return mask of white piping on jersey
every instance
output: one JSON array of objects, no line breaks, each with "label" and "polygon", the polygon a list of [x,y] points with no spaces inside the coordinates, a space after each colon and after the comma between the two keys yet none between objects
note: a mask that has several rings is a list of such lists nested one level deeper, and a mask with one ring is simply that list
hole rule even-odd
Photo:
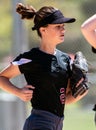
[{"label": "white piping on jersey", "polygon": [[13,61],[12,64],[15,65],[20,65],[28,63],[32,61],[32,60],[24,58],[22,58],[18,61]]}]

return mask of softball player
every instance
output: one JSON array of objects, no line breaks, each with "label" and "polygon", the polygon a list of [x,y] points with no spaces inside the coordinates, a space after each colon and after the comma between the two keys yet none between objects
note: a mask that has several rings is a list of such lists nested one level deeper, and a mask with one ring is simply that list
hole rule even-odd
[{"label": "softball player", "polygon": [[[45,6],[41,8],[41,9],[37,11],[31,6],[25,6],[20,3],[16,6],[16,11],[20,14],[22,19],[33,19],[34,21],[34,27],[32,27],[32,30],[37,30],[37,32],[41,39],[40,44],[40,46],[36,48],[33,48],[29,51],[22,54],[21,54],[14,59],[10,66],[3,70],[0,75],[0,86],[2,89],[14,94],[24,101],[31,101],[32,107],[32,111],[29,117],[26,119],[23,130],[62,130],[64,117],[64,108],[65,104],[75,102],[81,99],[87,92],[87,91],[82,95],[77,96],[79,97],[74,98],[72,95],[69,80],[70,77],[72,72],[70,67],[71,59],[67,54],[57,49],[56,48],[57,45],[64,41],[65,29],[65,24],[63,23],[70,23],[75,22],[75,18],[67,18],[62,14],[60,10],[50,7]],[[14,85],[8,80],[20,74],[24,74],[26,80],[28,85],[27,84],[24,88],[20,88]],[[77,76],[76,75],[75,80]]]}]

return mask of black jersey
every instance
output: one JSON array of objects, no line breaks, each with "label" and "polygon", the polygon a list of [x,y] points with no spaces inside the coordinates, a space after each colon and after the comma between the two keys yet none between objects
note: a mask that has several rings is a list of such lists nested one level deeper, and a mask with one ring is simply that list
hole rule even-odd
[{"label": "black jersey", "polygon": [[36,88],[35,89],[33,93],[33,97],[31,101],[32,105],[32,107],[36,109],[45,110],[53,113],[61,117],[63,114],[65,102],[66,94],[66,89],[68,82],[68,81],[70,74],[70,58],[67,54],[62,52],[58,50],[56,50],[56,55],[51,55],[39,50],[38,48],[34,48],[29,51],[19,55],[13,62],[13,64],[18,64],[21,73],[23,73],[28,84],[28,85],[32,85]]}]

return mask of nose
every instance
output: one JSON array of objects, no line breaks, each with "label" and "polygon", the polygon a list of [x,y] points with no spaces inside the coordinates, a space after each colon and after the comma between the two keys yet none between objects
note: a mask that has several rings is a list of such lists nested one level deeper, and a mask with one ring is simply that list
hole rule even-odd
[{"label": "nose", "polygon": [[61,30],[64,34],[66,31],[64,25],[62,28],[61,26]]}]

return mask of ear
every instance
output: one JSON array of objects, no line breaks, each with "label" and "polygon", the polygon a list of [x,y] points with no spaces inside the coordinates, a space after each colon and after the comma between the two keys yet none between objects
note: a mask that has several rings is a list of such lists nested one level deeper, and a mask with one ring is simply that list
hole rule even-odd
[{"label": "ear", "polygon": [[40,33],[43,34],[45,33],[46,28],[44,27],[40,27]]}]

